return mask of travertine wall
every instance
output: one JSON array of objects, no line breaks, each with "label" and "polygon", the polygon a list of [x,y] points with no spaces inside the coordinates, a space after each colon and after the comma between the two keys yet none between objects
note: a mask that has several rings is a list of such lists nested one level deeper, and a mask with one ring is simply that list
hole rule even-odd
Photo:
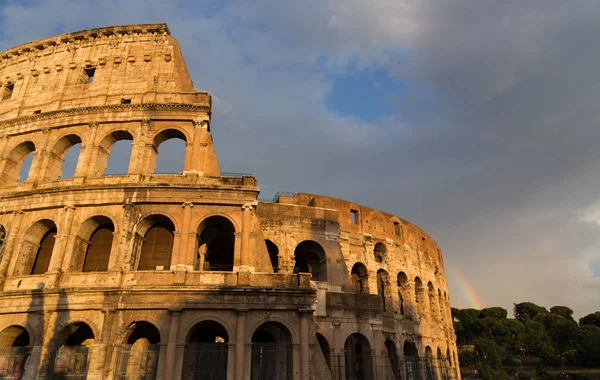
[{"label": "travertine wall", "polygon": [[[338,199],[308,194],[284,194],[273,202],[258,201],[259,190],[255,177],[221,175],[210,131],[210,94],[195,92],[177,44],[164,24],[100,28],[62,35],[26,44],[0,54],[0,348],[7,352],[0,360],[17,363],[24,378],[49,378],[68,367],[67,358],[78,358],[88,379],[126,379],[141,375],[129,373],[136,354],[147,355],[151,376],[160,379],[203,378],[193,359],[211,333],[212,344],[226,343],[221,371],[224,379],[258,379],[268,375],[256,352],[276,343],[277,378],[294,379],[390,378],[422,376],[429,378],[457,375],[458,363],[441,251],[434,241],[419,228],[393,215]],[[154,174],[161,144],[172,137],[185,141],[186,149],[182,174]],[[132,141],[132,152],[124,176],[103,175],[114,143],[121,140]],[[66,152],[76,144],[82,145],[74,177],[65,179],[61,170]],[[105,250],[109,262],[100,270],[84,270],[92,248]],[[140,270],[140,263],[160,250],[168,255],[155,270]],[[99,249],[93,234],[110,227],[112,239]],[[148,232],[160,228],[168,230],[170,241],[153,241]],[[39,261],[50,235],[53,239],[46,268]],[[20,178],[23,161],[30,153],[34,157],[27,176]]]}]

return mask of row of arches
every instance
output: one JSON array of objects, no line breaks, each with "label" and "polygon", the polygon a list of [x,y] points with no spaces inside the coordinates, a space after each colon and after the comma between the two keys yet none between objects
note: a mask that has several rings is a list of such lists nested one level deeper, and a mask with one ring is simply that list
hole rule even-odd
[{"label": "row of arches", "polygon": [[[428,311],[434,318],[438,318],[444,320],[449,309],[445,307],[448,301],[447,292],[442,292],[440,288],[436,292],[431,280],[427,284],[427,293],[425,293],[425,288],[421,279],[417,276],[413,280],[414,288],[414,296],[416,312],[421,315]],[[402,315],[407,315],[412,316],[408,306],[412,298],[410,292],[411,285],[407,276],[404,272],[399,272],[397,276],[398,312]],[[365,265],[361,263],[355,263],[352,268],[350,276],[355,292],[363,294],[370,294],[369,283],[369,274]],[[377,270],[377,294],[381,297],[382,306],[384,311],[391,307],[392,293],[392,287],[389,274],[383,269]]]},{"label": "row of arches", "polygon": [[[227,330],[222,324],[213,320],[204,320],[195,324],[187,333],[183,355],[182,380],[202,379],[223,380],[227,379],[230,339]],[[156,379],[158,371],[161,345],[164,341],[155,325],[147,321],[136,321],[130,325],[118,343],[114,358],[112,358],[113,378],[122,380],[131,379]],[[291,380],[293,375],[292,338],[290,331],[282,323],[272,321],[261,324],[254,330],[251,340],[251,380],[276,379]],[[94,348],[97,338],[90,326],[83,322],[74,322],[63,328],[47,342],[48,359],[47,370],[52,378],[86,378],[89,370]],[[0,378],[21,378],[27,370],[37,370],[37,368],[26,368],[27,357],[31,354],[33,343],[28,331],[22,326],[14,325],[0,331]]]},{"label": "row of arches", "polygon": [[[38,149],[34,141],[24,141],[11,148],[6,153],[1,175],[2,182],[7,184],[20,183],[34,179],[34,173],[40,172],[35,179],[39,181],[52,181],[62,178],[68,178],[85,175],[93,177],[98,177],[106,175],[127,175],[132,168],[132,151],[137,144],[132,134],[126,130],[116,130],[111,132],[99,140],[98,145],[93,147],[94,155],[86,162],[81,162],[83,148],[87,145],[78,134],[68,134],[59,138],[48,150],[46,155],[38,155]],[[153,136],[151,146],[149,161],[149,173],[179,173],[183,171],[186,154],[186,147],[189,140],[185,133],[177,129],[165,129]],[[159,154],[159,149],[164,152],[169,154]]]},{"label": "row of arches", "polygon": [[[71,243],[72,247],[67,270],[75,272],[90,272],[107,271],[119,244],[114,223],[110,217],[100,215],[89,218],[83,222]],[[174,248],[175,226],[172,220],[165,215],[155,214],[145,218],[136,225],[132,249],[132,270],[170,270]],[[236,229],[231,220],[224,216],[216,215],[205,218],[197,228],[194,269],[202,271],[233,271],[234,260]],[[57,224],[51,219],[43,219],[35,222],[25,231],[14,260],[12,275],[36,275],[48,272],[59,234]],[[327,281],[326,255],[322,246],[316,242],[309,240],[298,243],[294,251],[294,273],[311,273],[315,281]],[[278,272],[279,250],[273,242],[266,240],[265,242],[274,272]],[[0,249],[4,244],[5,232],[1,232]],[[1,224],[0,231],[5,231]],[[61,246],[69,246],[69,242]],[[61,263],[55,264],[64,267]]]}]

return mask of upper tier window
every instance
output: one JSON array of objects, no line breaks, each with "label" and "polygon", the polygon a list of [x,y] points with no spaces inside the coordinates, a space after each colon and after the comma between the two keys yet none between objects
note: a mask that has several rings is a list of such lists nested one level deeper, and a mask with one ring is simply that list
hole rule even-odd
[{"label": "upper tier window", "polygon": [[94,79],[95,71],[96,69],[92,67],[87,67],[83,69],[81,80],[81,83],[86,84],[92,83],[93,79]]},{"label": "upper tier window", "polygon": [[14,88],[14,84],[10,82],[5,85],[2,95],[2,100],[6,100],[11,98],[13,93]]}]

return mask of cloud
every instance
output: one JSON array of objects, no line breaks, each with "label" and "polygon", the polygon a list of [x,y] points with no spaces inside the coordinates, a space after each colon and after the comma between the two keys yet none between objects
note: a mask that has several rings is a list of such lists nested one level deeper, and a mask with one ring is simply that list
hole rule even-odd
[{"label": "cloud", "polygon": [[[256,173],[266,198],[277,190],[306,191],[341,197],[392,212],[420,225],[441,244],[447,266],[458,267],[469,278],[487,305],[510,307],[513,302],[530,301],[550,306],[560,303],[572,307],[579,316],[596,310],[600,284],[590,265],[600,259],[597,210],[600,199],[599,108],[600,82],[595,79],[600,60],[594,38],[600,33],[599,3],[583,0],[574,5],[558,1],[492,1],[337,0],[230,2],[97,1],[83,2],[60,0],[22,5],[14,1],[0,7],[0,49],[61,32],[105,25],[166,21],[180,44],[197,89],[214,93],[213,133],[222,170]],[[327,106],[337,78],[362,70],[372,70],[388,75],[404,86],[389,116],[374,121],[361,118],[359,106],[354,114],[338,115]],[[459,307],[470,306],[451,282],[452,303]],[[355,89],[356,98],[362,96],[361,88]]]}]

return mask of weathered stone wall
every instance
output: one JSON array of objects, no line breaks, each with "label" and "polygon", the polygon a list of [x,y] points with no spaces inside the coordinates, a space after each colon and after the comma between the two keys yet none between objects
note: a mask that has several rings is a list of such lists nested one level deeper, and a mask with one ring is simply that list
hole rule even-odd
[{"label": "weathered stone wall", "polygon": [[[292,379],[356,379],[354,351],[361,349],[363,378],[395,378],[393,360],[403,363],[398,369],[410,375],[404,357],[438,358],[449,367],[435,369],[435,376],[445,376],[459,369],[441,250],[423,230],[390,214],[334,198],[307,194],[282,196],[275,202],[258,202],[259,187],[254,176],[226,176],[220,172],[210,131],[211,99],[209,93],[195,92],[177,43],[164,24],[101,28],[66,34],[22,45],[0,54],[0,349],[22,352],[20,367],[24,379],[49,379],[73,355],[87,355],[87,379],[134,378],[130,368],[141,368],[138,355],[148,355],[156,379],[180,379],[199,369],[188,358],[210,334],[215,349],[226,347],[222,370],[227,379],[261,378],[257,371],[272,362],[283,363],[275,376]],[[186,141],[182,174],[158,174],[154,173],[162,142],[174,138]],[[132,153],[123,175],[104,175],[113,144],[122,140],[132,141]],[[77,144],[82,145],[73,178],[64,178],[62,167],[66,152]],[[86,266],[93,249],[100,250],[108,262],[96,270]],[[34,155],[27,177],[19,176],[25,158]],[[262,362],[257,352],[269,352],[275,342],[271,359]],[[418,370],[422,376],[434,376],[422,365]],[[102,230],[108,243],[94,238]],[[149,231],[165,230],[159,239]],[[409,343],[417,352],[402,350]]]}]

